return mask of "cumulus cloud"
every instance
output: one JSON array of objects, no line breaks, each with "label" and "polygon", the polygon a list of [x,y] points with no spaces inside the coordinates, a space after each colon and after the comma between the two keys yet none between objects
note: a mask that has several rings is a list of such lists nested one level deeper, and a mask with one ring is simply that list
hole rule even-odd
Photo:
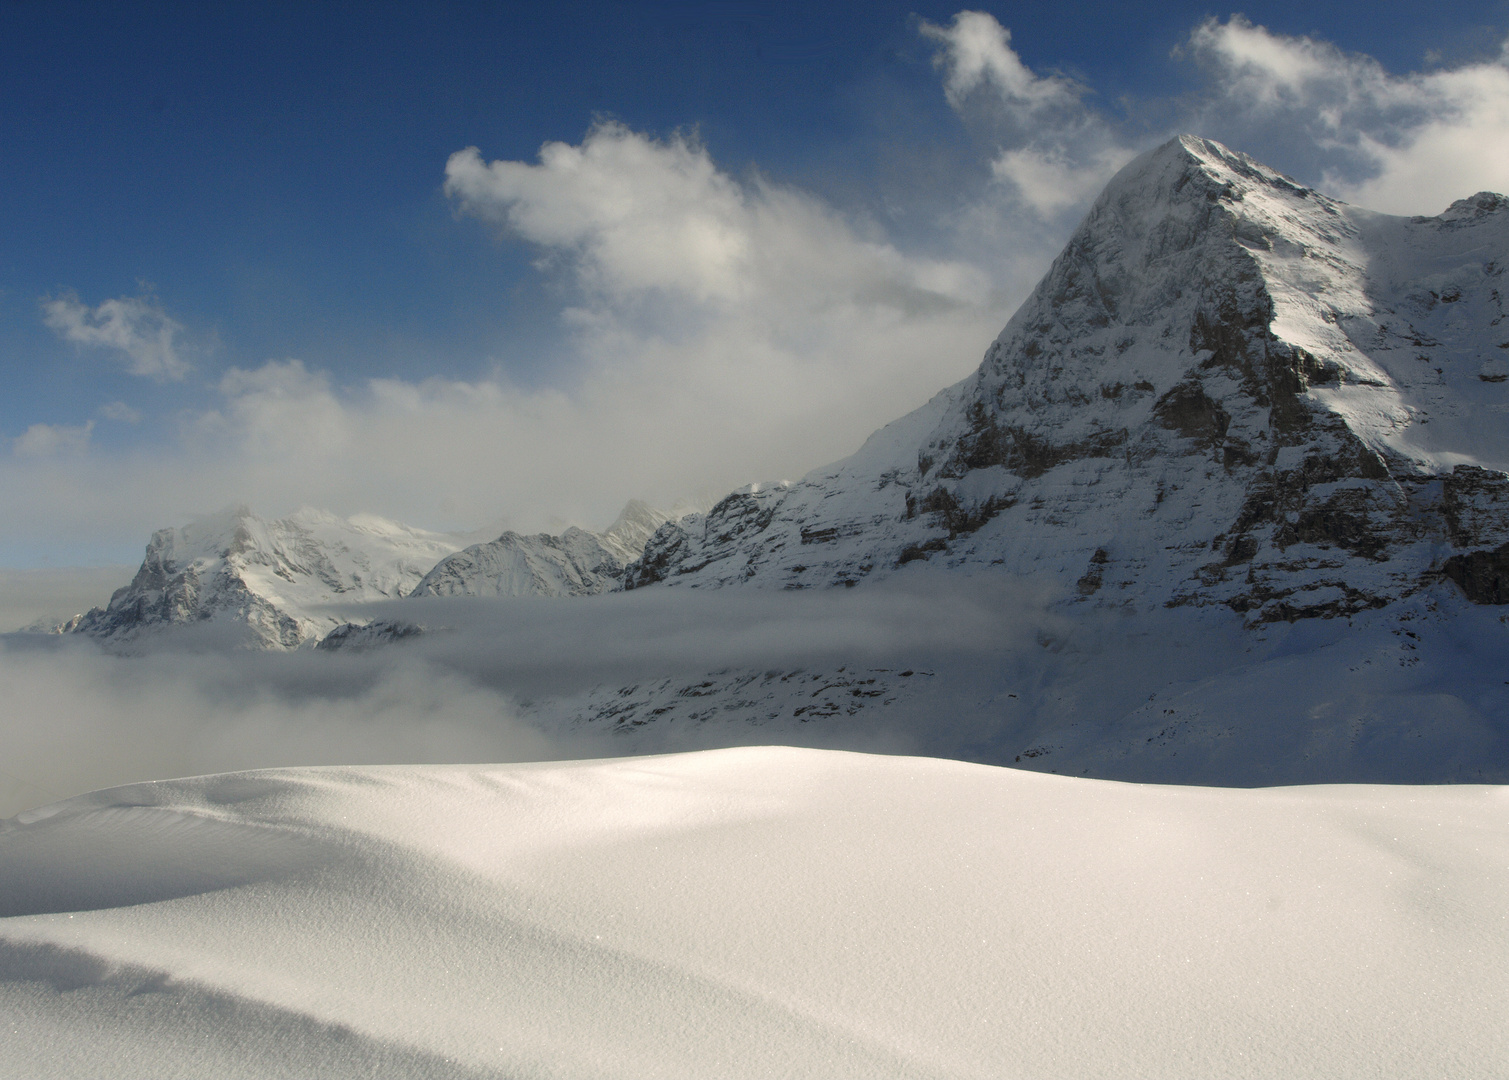
[{"label": "cumulus cloud", "polygon": [[44,323],[64,339],[80,345],[108,349],[119,353],[129,373],[161,380],[182,380],[190,370],[190,365],[180,354],[177,340],[183,328],[149,295],[108,299],[92,309],[73,292],[42,300]]},{"label": "cumulus cloud", "polygon": [[689,135],[658,139],[615,124],[599,124],[578,144],[549,143],[535,161],[485,161],[475,149],[450,159],[446,186],[458,209],[531,246],[569,296],[563,316],[567,340],[555,385],[520,387],[506,377],[334,380],[316,364],[286,358],[224,373],[209,406],[181,416],[173,449],[89,460],[39,479],[0,476],[17,506],[128,522],[139,533],[236,500],[276,515],[306,502],[344,512],[367,510],[433,527],[472,527],[501,518],[512,527],[535,529],[565,520],[602,528],[631,496],[667,505],[686,495],[727,492],[748,482],[793,478],[855,450],[875,428],[905,413],[972,370],[1013,305],[976,264],[902,250],[871,223],[846,215],[808,194],[755,177],[733,178]]},{"label": "cumulus cloud", "polygon": [[13,451],[17,456],[35,458],[83,455],[88,449],[95,422],[91,420],[84,424],[75,426],[65,425],[33,424],[20,436],[13,441]]},{"label": "cumulus cloud", "polygon": [[1496,58],[1448,69],[1393,75],[1370,56],[1346,53],[1327,41],[1276,34],[1238,15],[1225,22],[1209,19],[1191,32],[1186,51],[1210,76],[1209,94],[1192,115],[1212,136],[1240,145],[1256,154],[1273,153],[1319,164],[1317,181],[1330,192],[1355,203],[1395,214],[1437,213],[1454,200],[1481,190],[1509,191],[1509,51]]},{"label": "cumulus cloud", "polygon": [[940,46],[934,62],[944,74],[944,91],[954,110],[984,126],[999,146],[989,171],[1008,200],[1006,221],[995,226],[1003,232],[1032,227],[1030,222],[1011,222],[1010,210],[1019,209],[1062,226],[1069,217],[1077,217],[1109,178],[1136,153],[1134,146],[1120,135],[1113,124],[1087,101],[1090,89],[1062,75],[1040,75],[1029,68],[1011,47],[1011,32],[987,12],[962,11],[945,27],[922,21],[919,32]]},{"label": "cumulus cloud", "polygon": [[941,26],[922,20],[919,28],[922,35],[943,45],[934,62],[945,74],[945,93],[954,108],[962,108],[969,95],[980,89],[992,90],[1009,106],[1030,115],[1048,107],[1060,107],[1077,104],[1087,89],[1074,81],[1059,75],[1040,76],[1027,67],[1010,45],[1011,32],[988,13],[975,11],[960,11],[949,26]]},{"label": "cumulus cloud", "polygon": [[541,148],[538,163],[484,160],[476,147],[458,151],[446,164],[446,190],[463,212],[497,223],[545,251],[569,259],[573,272],[593,303],[619,305],[648,294],[720,309],[733,306],[828,311],[845,308],[866,310],[883,319],[918,311],[967,309],[987,299],[988,285],[982,274],[963,263],[905,256],[886,242],[862,237],[851,222],[809,195],[756,178],[741,183],[717,168],[705,148],[684,134],[658,141],[614,123],[599,123],[577,147],[554,141]]}]

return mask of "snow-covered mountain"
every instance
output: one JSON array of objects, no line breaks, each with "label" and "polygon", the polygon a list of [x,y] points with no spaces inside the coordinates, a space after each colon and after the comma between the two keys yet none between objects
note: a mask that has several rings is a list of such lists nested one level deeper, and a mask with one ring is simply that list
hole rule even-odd
[{"label": "snow-covered mountain", "polygon": [[130,641],[146,631],[185,625],[219,624],[229,628],[239,641],[271,647],[293,647],[318,639],[345,620],[321,609],[324,605],[396,599],[410,593],[436,561],[460,548],[464,538],[421,530],[370,515],[345,518],[307,508],[281,520],[266,520],[239,506],[180,527],[155,532],[134,581],[114,594],[106,607],[90,610],[77,625],[77,631],[115,642]]},{"label": "snow-covered mountain", "polygon": [[610,591],[620,585],[626,566],[642,556],[648,538],[662,525],[676,517],[637,500],[631,500],[608,529],[598,534],[573,526],[558,536],[545,533],[526,535],[507,530],[496,540],[468,547],[441,560],[413,589],[414,596],[582,596]]},{"label": "snow-covered mountain", "polygon": [[[1489,606],[1509,600],[1509,339],[1502,286],[1509,257],[1509,200],[1481,193],[1432,218],[1389,217],[1341,204],[1215,143],[1183,136],[1134,161],[1112,181],[1036,290],[993,343],[975,374],[872,436],[854,456],[790,484],[740,490],[705,511],[661,522],[636,561],[629,561],[656,515],[628,513],[603,535],[501,536],[415,576],[411,611],[381,609],[382,622],[332,635],[328,647],[353,652],[409,636],[417,621],[458,630],[407,646],[421,660],[487,680],[543,731],[629,737],[635,751],[776,741],[942,755],[1122,779],[1234,784],[1348,781],[1497,782],[1509,775],[1509,688],[1500,671],[1505,624]],[[166,585],[150,554],[137,582],[82,628],[125,636],[148,619],[190,621],[217,604],[261,626],[282,616],[232,588],[200,605],[197,580]],[[597,593],[611,589],[636,592],[582,603],[576,624],[549,605],[499,619],[482,605],[446,605],[445,596]],[[478,668],[475,646],[446,651],[468,634],[494,634],[496,657],[520,654],[522,626],[551,646],[536,664]],[[885,598],[946,615],[921,638],[885,614]],[[687,590],[702,589],[727,610],[697,609]],[[854,610],[799,605],[837,597],[861,601]]]},{"label": "snow-covered mountain", "polygon": [[1448,575],[1476,602],[1509,600],[1509,341],[1504,293],[1509,255],[1509,200],[1487,192],[1462,200],[1437,217],[1397,218],[1346,206],[1214,142],[1184,135],[1135,160],[1113,179],[1038,287],[991,346],[975,374],[874,435],[856,455],[794,483],[735,492],[705,515],[663,525],[625,577],[625,585],[825,587],[882,577],[925,561],[1053,581],[1071,601],[1143,610],[1164,605],[1221,606],[1243,614],[1250,624],[1342,615],[1384,606]]},{"label": "snow-covered mountain", "polygon": [[602,593],[618,586],[627,565],[643,553],[645,543],[661,524],[679,517],[634,500],[602,534],[571,527],[561,535],[504,533],[498,540],[463,547],[474,535],[433,533],[366,514],[346,519],[308,507],[282,520],[264,520],[243,506],[154,534],[133,582],[115,593],[106,607],[94,609],[70,624],[45,627],[50,632],[76,631],[114,642],[130,641],[150,630],[210,623],[226,625],[238,640],[265,647],[289,648],[329,638],[329,648],[363,648],[416,634],[420,627],[386,618],[370,628],[324,608],[418,596],[572,596]]}]

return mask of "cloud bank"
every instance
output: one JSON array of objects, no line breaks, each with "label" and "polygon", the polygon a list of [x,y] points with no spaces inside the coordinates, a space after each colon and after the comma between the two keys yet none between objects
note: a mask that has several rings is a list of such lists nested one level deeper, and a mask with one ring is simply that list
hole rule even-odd
[{"label": "cloud bank", "polygon": [[[691,677],[722,669],[832,670],[845,664],[921,663],[946,656],[968,665],[984,651],[1019,648],[1052,621],[1041,613],[1040,597],[1018,588],[941,581],[833,594],[635,593],[568,600],[417,599],[364,607],[361,614],[420,620],[433,630],[422,638],[367,653],[268,653],[226,649],[211,631],[167,636],[145,655],[111,655],[86,638],[25,635],[0,636],[0,746],[0,818],[84,790],[141,780],[285,765],[544,760],[655,752],[766,741],[764,729],[738,724],[662,726],[649,742],[579,725],[539,723],[527,706],[535,698],[568,697],[599,685],[615,688],[655,677]],[[780,737],[812,745],[860,743],[875,749],[908,749],[907,735],[878,728],[867,732],[798,725]],[[931,724],[936,739],[948,720]]]},{"label": "cloud bank", "polygon": [[43,299],[42,307],[45,324],[65,340],[84,346],[104,349],[114,353],[129,373],[159,380],[182,380],[189,372],[192,366],[181,356],[177,340],[183,329],[150,295],[109,299],[92,308],[82,302],[76,294],[69,292],[58,297]]},{"label": "cloud bank", "polygon": [[1210,19],[1192,32],[1187,51],[1206,71],[1211,83],[1210,97],[1196,118],[1258,140],[1308,146],[1324,163],[1320,184],[1342,198],[1386,213],[1436,214],[1454,200],[1481,190],[1509,190],[1509,41],[1494,59],[1453,68],[1395,76],[1369,56],[1346,53],[1326,41],[1275,34],[1238,15],[1225,22]]},{"label": "cloud bank", "polygon": [[[25,511],[80,528],[101,516],[128,523],[135,536],[238,499],[272,515],[309,503],[347,513],[368,510],[438,528],[470,528],[491,520],[522,529],[559,528],[563,520],[603,528],[630,496],[665,504],[703,492],[720,495],[742,484],[795,477],[855,450],[874,428],[917,406],[972,369],[1009,310],[987,274],[966,262],[911,255],[885,240],[876,230],[805,193],[756,177],[734,179],[691,137],[653,138],[615,124],[599,124],[578,144],[548,143],[536,162],[486,161],[473,149],[454,154],[445,185],[458,210],[529,244],[572,295],[562,314],[569,344],[555,385],[523,389],[501,373],[486,379],[376,379],[340,386],[313,364],[290,358],[224,372],[208,407],[176,417],[175,448],[155,455],[53,456],[45,473],[18,453],[0,466],[0,482]],[[60,430],[27,437],[27,449],[83,445]]]}]

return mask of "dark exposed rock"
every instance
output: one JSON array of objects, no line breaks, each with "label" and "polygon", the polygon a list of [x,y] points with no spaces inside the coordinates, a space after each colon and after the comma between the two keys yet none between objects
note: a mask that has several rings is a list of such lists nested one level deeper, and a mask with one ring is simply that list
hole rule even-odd
[{"label": "dark exposed rock", "polygon": [[681,522],[672,521],[662,524],[647,542],[641,558],[628,566],[622,580],[622,587],[627,590],[654,584],[665,580],[674,568],[681,569],[682,558],[689,546],[688,533]]},{"label": "dark exposed rock", "polygon": [[1468,599],[1477,604],[1494,605],[1509,604],[1509,543],[1494,550],[1481,550],[1452,556],[1446,560],[1442,568],[1443,575],[1457,584]]},{"label": "dark exposed rock", "polygon": [[1175,430],[1187,438],[1213,445],[1224,436],[1230,424],[1231,417],[1218,403],[1207,396],[1199,383],[1187,382],[1173,388],[1162,396],[1155,405],[1154,413],[1165,427]]},{"label": "dark exposed rock", "polygon": [[1033,478],[1064,462],[1093,457],[1111,457],[1129,438],[1125,429],[1098,431],[1085,438],[1067,442],[1055,442],[1020,426],[999,424],[996,416],[982,401],[975,401],[968,410],[969,430],[959,438],[947,463],[940,468],[939,476],[957,478],[970,471],[998,466],[1024,478]]},{"label": "dark exposed rock", "polygon": [[335,628],[315,645],[318,650],[331,651],[362,652],[376,647],[420,636],[426,632],[423,627],[409,622],[397,620],[378,620],[365,624],[344,623]]}]

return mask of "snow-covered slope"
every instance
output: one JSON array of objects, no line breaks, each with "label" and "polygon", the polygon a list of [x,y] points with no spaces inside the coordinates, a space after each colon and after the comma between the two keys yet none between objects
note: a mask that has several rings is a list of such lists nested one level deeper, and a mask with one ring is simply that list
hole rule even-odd
[{"label": "snow-covered slope", "polygon": [[763,748],[656,758],[546,765],[283,770],[134,785],[46,806],[0,826],[0,1074],[19,1077],[627,1077],[750,1078],[1373,1077],[1499,1076],[1509,1055],[1509,934],[1509,793],[1498,787],[1327,787],[1252,791],[1120,785],[936,760]]},{"label": "snow-covered slope", "polygon": [[637,500],[630,501],[612,525],[601,534],[572,527],[559,536],[544,533],[525,536],[509,530],[495,540],[468,547],[440,561],[414,588],[414,596],[580,596],[600,593],[617,587],[628,564],[642,555],[647,540],[660,526],[674,517]]},{"label": "snow-covered slope", "polygon": [[347,519],[307,508],[281,520],[264,520],[240,506],[178,528],[157,531],[147,546],[145,558],[132,583],[114,593],[107,607],[90,610],[75,629],[102,639],[120,643],[163,628],[211,624],[223,626],[237,641],[273,647],[294,647],[322,636],[345,620],[321,609],[325,605],[393,599],[409,594],[436,561],[460,547],[461,538],[421,530],[366,514]]},{"label": "snow-covered slope", "polygon": [[1112,181],[1034,293],[1007,325],[974,375],[872,437],[855,456],[790,485],[736,492],[705,515],[661,527],[625,584],[827,586],[883,576],[925,559],[1055,582],[1068,599],[1143,610],[1166,604],[1229,607],[1253,623],[1341,615],[1388,604],[1448,575],[1478,602],[1509,599],[1509,392],[1509,338],[1504,291],[1509,260],[1509,200],[1487,193],[1458,202],[1437,218],[1394,218],[1346,206],[1212,142],[1184,135],[1131,163]]}]

